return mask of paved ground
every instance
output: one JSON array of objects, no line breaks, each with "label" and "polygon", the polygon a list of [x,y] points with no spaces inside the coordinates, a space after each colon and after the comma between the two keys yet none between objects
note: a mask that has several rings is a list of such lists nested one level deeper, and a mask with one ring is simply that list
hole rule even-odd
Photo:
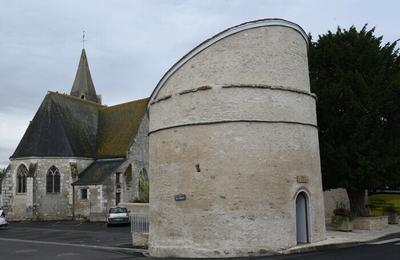
[{"label": "paved ground", "polygon": [[135,252],[130,248],[131,242],[130,226],[122,226],[108,227],[103,223],[54,222],[23,222],[19,223],[11,223],[7,229],[0,229],[0,259],[12,259],[16,260],[21,259],[72,259],[76,260],[83,259],[125,259],[142,257],[142,254]]},{"label": "paved ground", "polygon": [[366,244],[347,248],[339,248],[326,250],[322,250],[309,253],[286,255],[287,256],[272,257],[258,258],[261,259],[266,259],[270,260],[274,259],[278,260],[291,259],[324,260],[377,260],[375,259],[384,260],[400,260],[400,235],[399,235],[393,239],[384,240],[379,242]]},{"label": "paved ground", "polygon": [[282,251],[282,253],[291,253],[302,252],[306,251],[310,249],[313,250],[316,248],[320,249],[323,248],[329,248],[342,247],[347,245],[351,245],[358,244],[386,237],[400,234],[400,225],[389,225],[381,230],[376,230],[372,231],[368,230],[358,230],[356,229],[351,232],[345,232],[337,231],[333,230],[331,226],[327,226],[327,239],[322,241],[310,244],[306,244],[298,246]]},{"label": "paved ground", "polygon": [[7,259],[18,260],[28,259],[31,260],[55,260],[59,259],[88,260],[96,260],[103,259],[107,260],[116,259],[136,259],[142,255],[133,255],[122,252],[82,247],[60,245],[60,246],[48,244],[39,244],[9,241],[0,241],[0,259],[9,260]]},{"label": "paved ground", "polygon": [[7,238],[46,241],[66,243],[81,244],[116,247],[127,246],[129,247],[131,243],[131,235],[129,226],[118,226],[108,227],[103,223],[83,223],[68,221],[63,222],[29,222],[11,223],[7,229],[1,230],[0,234],[0,238]]},{"label": "paved ground", "polygon": [[[0,259],[10,259],[14,260],[27,259],[38,259],[42,260],[53,259],[71,259],[75,260],[92,259],[155,259],[150,257],[146,258],[140,253],[130,247],[131,239],[129,226],[108,227],[104,224],[100,223],[54,222],[35,222],[33,223],[13,223],[6,229],[0,229]],[[367,239],[377,235],[388,234],[392,234],[390,237],[365,244],[346,248],[321,249],[315,252],[285,255],[264,257],[252,257],[251,259],[279,260],[290,259],[341,259],[339,260],[376,259],[382,260],[391,259],[400,259],[400,233],[393,233],[399,227],[387,227],[389,228],[380,232],[369,233],[364,231],[358,231],[350,233],[344,233],[328,232],[328,241],[332,242],[334,241],[349,242],[362,238]],[[235,258],[238,259],[250,259],[248,258]]]}]

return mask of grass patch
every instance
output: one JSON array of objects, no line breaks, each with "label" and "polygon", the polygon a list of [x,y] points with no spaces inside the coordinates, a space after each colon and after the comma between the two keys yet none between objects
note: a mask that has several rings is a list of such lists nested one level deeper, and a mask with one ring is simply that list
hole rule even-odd
[{"label": "grass patch", "polygon": [[368,204],[372,205],[373,207],[371,210],[371,215],[376,216],[382,216],[384,213],[384,208],[392,206],[396,209],[397,213],[400,213],[400,194],[376,194],[374,195],[370,195],[368,198]]}]

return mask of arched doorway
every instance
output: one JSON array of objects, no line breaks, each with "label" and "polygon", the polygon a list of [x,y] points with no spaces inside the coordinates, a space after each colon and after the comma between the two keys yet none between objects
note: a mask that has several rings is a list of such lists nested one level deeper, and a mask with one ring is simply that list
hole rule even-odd
[{"label": "arched doorway", "polygon": [[305,243],[309,243],[309,232],[308,211],[308,197],[306,193],[305,192],[301,192],[297,195],[296,202],[296,235],[297,243],[300,244]]}]

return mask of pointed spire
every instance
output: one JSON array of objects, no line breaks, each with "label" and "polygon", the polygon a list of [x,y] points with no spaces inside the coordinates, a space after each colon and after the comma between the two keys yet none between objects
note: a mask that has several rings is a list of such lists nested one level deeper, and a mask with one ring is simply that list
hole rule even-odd
[{"label": "pointed spire", "polygon": [[78,97],[82,99],[91,101],[99,103],[99,99],[96,93],[96,92],[91,76],[88,63],[87,60],[85,49],[83,48],[81,54],[77,72],[76,75],[72,88],[70,95]]}]

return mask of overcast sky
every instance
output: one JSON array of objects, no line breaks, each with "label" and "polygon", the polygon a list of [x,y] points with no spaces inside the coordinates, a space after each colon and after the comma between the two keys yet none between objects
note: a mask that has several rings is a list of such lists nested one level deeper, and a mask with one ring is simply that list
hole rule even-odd
[{"label": "overcast sky", "polygon": [[248,21],[263,18],[283,18],[296,23],[312,34],[314,39],[330,30],[336,30],[337,26],[347,28],[352,25],[361,28],[366,22],[371,27],[376,25],[376,35],[384,35],[384,42],[400,39],[399,1],[338,0],[334,1],[308,0],[249,0],[235,1],[201,0],[195,1],[105,0],[45,0],[25,1],[0,0],[0,166],[5,166],[44,97],[49,90],[69,93],[74,79],[82,46],[82,31],[86,30],[86,39],[85,46],[94,83],[98,94],[102,94],[103,104],[112,105],[149,96],[156,84],[166,71],[181,57],[202,41],[227,28]]}]

